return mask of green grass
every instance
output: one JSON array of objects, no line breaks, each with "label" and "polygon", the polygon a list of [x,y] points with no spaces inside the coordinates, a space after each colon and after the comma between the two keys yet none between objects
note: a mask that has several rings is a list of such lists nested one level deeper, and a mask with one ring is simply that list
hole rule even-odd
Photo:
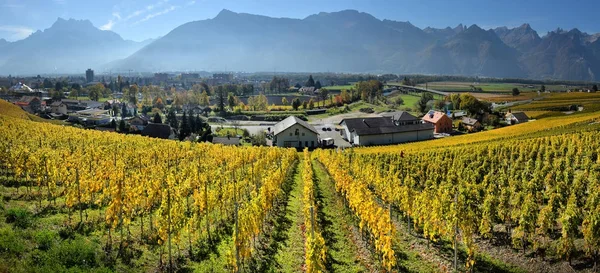
[{"label": "green grass", "polygon": [[334,186],[329,176],[317,161],[313,161],[313,167],[316,178],[316,194],[317,200],[322,206],[319,217],[328,250],[327,265],[331,272],[362,272],[366,271],[366,267],[362,263],[358,248],[351,240],[352,216],[348,214],[341,199],[336,195]]},{"label": "green grass", "polygon": [[242,136],[243,134],[243,129],[238,128],[238,129],[227,127],[223,127],[225,128],[218,128],[214,130],[213,134],[216,136],[222,136],[224,137],[229,135],[230,136],[234,136],[238,135]]},{"label": "green grass", "polygon": [[299,168],[304,165],[300,161],[293,178],[294,182],[289,198],[288,206],[286,210],[286,218],[291,222],[291,226],[286,232],[286,237],[287,239],[284,245],[275,256],[276,263],[279,265],[278,270],[280,272],[301,272],[304,261],[304,238],[302,228],[304,222],[302,204],[302,194],[303,184],[301,172]]},{"label": "green grass", "polygon": [[355,85],[336,85],[334,86],[327,86],[323,87],[326,88],[328,90],[349,90],[355,87],[353,86]]}]

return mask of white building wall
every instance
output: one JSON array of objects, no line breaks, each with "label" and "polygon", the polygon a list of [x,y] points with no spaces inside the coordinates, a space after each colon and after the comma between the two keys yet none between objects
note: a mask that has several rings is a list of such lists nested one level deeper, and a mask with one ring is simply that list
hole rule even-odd
[{"label": "white building wall", "polygon": [[[309,147],[318,147],[318,135],[312,131],[298,124],[294,124],[294,125],[281,132],[276,136],[276,140],[275,145],[279,147],[285,147],[285,142],[292,141],[293,143],[292,147]],[[294,135],[297,128],[298,130],[298,135]],[[303,143],[300,146],[300,140]],[[313,144],[314,142],[314,146],[310,146]]]}]

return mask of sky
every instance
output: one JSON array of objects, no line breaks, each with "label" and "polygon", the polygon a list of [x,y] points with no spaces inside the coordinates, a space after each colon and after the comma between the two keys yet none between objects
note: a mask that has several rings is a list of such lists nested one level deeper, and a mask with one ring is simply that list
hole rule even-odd
[{"label": "sky", "polygon": [[213,18],[223,9],[239,12],[264,15],[274,17],[302,18],[321,12],[330,12],[351,9],[369,13],[377,18],[401,21],[408,21],[420,28],[429,26],[438,28],[453,27],[461,23],[467,25],[476,24],[485,29],[501,26],[515,27],[528,22],[541,36],[559,27],[566,30],[577,28],[584,32],[593,33],[600,32],[600,17],[597,12],[600,8],[600,1],[596,0],[429,0],[101,0],[0,0],[0,37],[9,41],[22,40],[37,30],[43,30],[50,27],[59,17],[90,20],[96,27],[118,33],[125,39],[140,41],[165,35],[173,29],[187,22]]}]

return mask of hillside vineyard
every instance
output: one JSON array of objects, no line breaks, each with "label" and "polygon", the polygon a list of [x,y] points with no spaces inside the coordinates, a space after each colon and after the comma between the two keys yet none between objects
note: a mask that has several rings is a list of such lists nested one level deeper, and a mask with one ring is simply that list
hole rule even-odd
[{"label": "hillside vineyard", "polygon": [[[350,205],[373,232],[384,237],[391,231],[381,230],[385,226],[386,213],[380,209],[389,206],[399,210],[414,227],[422,232],[425,237],[434,242],[440,239],[450,241],[461,240],[467,250],[466,268],[472,267],[477,249],[474,240],[479,237],[492,238],[494,234],[503,233],[515,248],[539,250],[555,247],[558,254],[569,261],[575,251],[585,251],[591,258],[596,259],[600,245],[600,184],[598,178],[600,167],[598,132],[586,132],[514,141],[507,140],[491,143],[435,149],[403,155],[380,148],[374,154],[359,154],[348,150],[344,152],[320,151],[317,157],[324,163],[335,178],[337,187],[349,201]],[[577,249],[575,242],[583,238],[583,249]],[[369,223],[370,216],[376,218],[379,223]],[[384,258],[386,246],[382,246]]]},{"label": "hillside vineyard", "polygon": [[126,136],[37,123],[0,116],[0,142],[2,175],[26,187],[25,195],[34,202],[50,201],[55,208],[66,208],[69,213],[69,222],[81,224],[88,219],[88,208],[102,208],[98,221],[104,222],[109,238],[109,249],[114,244],[120,251],[127,247],[129,228],[134,220],[140,223],[140,235],[149,234],[161,245],[168,244],[169,256],[172,248],[193,248],[192,242],[207,240],[224,230],[232,230],[232,242],[229,246],[228,259],[230,268],[241,266],[252,254],[257,237],[261,231],[276,199],[282,195],[281,187],[297,156],[294,150],[262,148],[244,148],[155,140],[137,136]]}]

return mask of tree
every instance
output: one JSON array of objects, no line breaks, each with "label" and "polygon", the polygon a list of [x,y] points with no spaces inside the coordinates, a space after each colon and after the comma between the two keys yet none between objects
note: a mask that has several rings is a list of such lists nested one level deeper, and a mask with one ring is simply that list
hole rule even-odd
[{"label": "tree", "polygon": [[540,92],[545,92],[546,90],[545,84],[544,86],[542,83],[540,90],[542,91]]},{"label": "tree", "polygon": [[203,91],[200,95],[199,104],[202,106],[208,106],[210,104],[210,100],[208,95],[206,91]]},{"label": "tree", "polygon": [[48,89],[53,87],[54,86],[52,82],[48,79],[46,79],[48,78],[44,79],[43,84],[43,88],[44,88]]},{"label": "tree", "polygon": [[294,110],[298,110],[299,106],[300,108],[301,103],[299,99],[297,98],[295,98],[292,102],[292,106]]},{"label": "tree", "polygon": [[592,91],[595,92],[597,92],[598,91],[598,87],[595,83],[592,87]]},{"label": "tree", "polygon": [[160,115],[157,111],[157,114],[156,112],[153,119],[153,123],[162,123],[162,120]]},{"label": "tree", "polygon": [[421,97],[417,103],[417,105],[416,105],[421,113],[425,113],[427,109],[427,103],[431,100],[433,100],[433,96],[432,94],[427,92],[423,92]]},{"label": "tree", "polygon": [[315,84],[315,89],[321,89],[322,87],[322,86],[319,80],[317,80]]},{"label": "tree", "polygon": [[323,102],[323,108],[325,105],[325,101],[328,97],[328,90],[325,88],[321,88],[319,91],[319,96],[320,98]]},{"label": "tree", "polygon": [[126,132],[126,125],[124,120],[122,118],[119,124],[119,131],[122,133]]},{"label": "tree", "polygon": [[403,105],[404,103],[404,101],[401,96],[398,96],[394,101],[395,104],[399,106],[399,105]]},{"label": "tree", "polygon": [[343,89],[345,90],[343,90],[341,91],[340,96],[343,102],[346,103],[350,103],[352,100],[351,96],[348,91],[348,90]]},{"label": "tree", "polygon": [[305,86],[309,87],[313,87],[315,86],[315,82],[312,76],[313,75],[309,75],[309,78],[306,83]]},{"label": "tree", "polygon": [[228,95],[228,106],[232,111],[235,106],[236,105],[234,95],[231,91]]},{"label": "tree", "polygon": [[171,108],[168,113],[167,116],[166,120],[169,125],[173,128],[178,128],[178,123],[177,118],[175,112],[173,108]]},{"label": "tree", "polygon": [[215,92],[217,96],[218,106],[219,111],[222,113],[226,112],[225,111],[225,105],[226,95],[223,86],[218,86],[215,88]]},{"label": "tree", "polygon": [[284,105],[288,105],[289,103],[286,97],[282,97],[282,104]]},{"label": "tree", "polygon": [[187,137],[190,135],[190,128],[188,119],[186,114],[184,111],[182,118],[181,127],[179,131],[179,140],[182,141]]},{"label": "tree", "polygon": [[308,103],[305,99],[302,104],[303,109],[306,110],[308,107]]},{"label": "tree", "polygon": [[311,111],[314,107],[314,100],[311,98],[309,101],[308,106],[310,110],[311,108]]},{"label": "tree", "polygon": [[514,96],[518,96],[520,93],[519,89],[515,87],[515,88],[512,89],[512,95]]}]

